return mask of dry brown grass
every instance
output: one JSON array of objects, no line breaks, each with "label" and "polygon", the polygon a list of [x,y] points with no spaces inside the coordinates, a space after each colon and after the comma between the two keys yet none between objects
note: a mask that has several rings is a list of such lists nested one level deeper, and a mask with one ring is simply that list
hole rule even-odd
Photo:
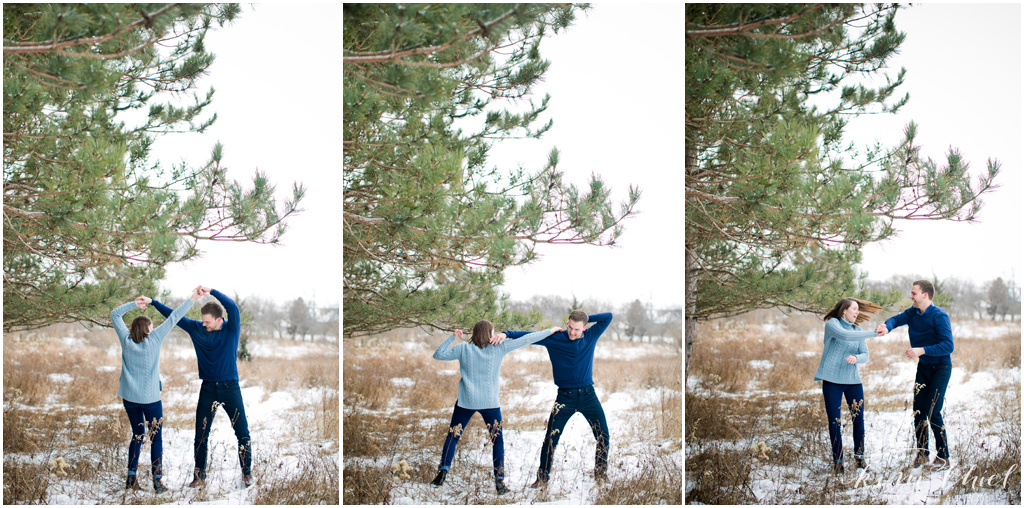
[{"label": "dry brown grass", "polygon": [[[803,487],[798,491],[781,489],[768,493],[768,498],[757,499],[751,486],[758,467],[787,467],[797,471],[825,472],[829,450],[820,385],[812,380],[820,359],[822,320],[813,316],[793,316],[781,319],[777,313],[764,312],[697,325],[700,342],[694,347],[686,394],[685,419],[687,502],[740,504],[758,502],[792,504],[877,503],[886,502],[875,489],[850,498],[846,486],[828,481],[829,474],[789,480]],[[954,446],[952,453],[960,463],[977,465],[976,474],[1011,471],[1016,466],[1008,481],[1007,495],[1009,500],[1020,500],[1020,381],[1005,379],[984,396],[993,398],[989,414],[979,415],[978,424],[997,433]],[[871,360],[860,368],[870,412],[909,412],[913,394],[903,379],[911,361],[903,355],[910,345],[904,340],[868,340]],[[990,339],[957,339],[952,362],[968,374],[1020,366],[1021,346],[1019,333]],[[765,457],[755,457],[750,449],[761,442],[770,450]],[[946,496],[978,492],[961,483]],[[767,333],[761,324],[775,321],[777,328]],[[991,453],[992,442],[1004,446],[999,453]],[[844,421],[849,422],[848,412],[844,409]],[[872,322],[862,327],[872,329]]]},{"label": "dry brown grass", "polygon": [[4,477],[3,498],[4,505],[23,503],[29,503],[48,504],[48,490],[50,481],[49,472],[46,467],[40,464],[21,464],[4,461],[3,473]]},{"label": "dry brown grass", "polygon": [[640,361],[628,359],[603,358],[594,362],[593,373],[596,387],[608,393],[618,392],[637,387],[645,389],[663,387],[680,390],[682,385],[682,358],[677,352],[663,356],[649,356]]},{"label": "dry brown grass", "polygon": [[640,454],[639,467],[624,478],[613,479],[610,484],[601,488],[595,500],[595,504],[640,505],[666,504],[671,505],[682,505],[682,479],[681,470],[675,466],[671,459],[655,450],[648,450]]},{"label": "dry brown grass", "polygon": [[[69,485],[91,485],[89,492],[80,493],[78,497],[100,500],[101,504],[147,504],[167,501],[151,496],[108,497],[103,490],[122,481],[131,431],[117,395],[121,363],[120,350],[110,330],[87,331],[79,344],[70,345],[38,331],[4,338],[4,503],[11,504],[46,502],[58,487],[64,494]],[[308,355],[287,361],[257,356],[252,363],[238,363],[242,380],[286,391],[323,387],[320,398],[295,409],[294,428],[311,444],[293,476],[281,477],[269,470],[250,491],[252,501],[269,504],[313,503],[338,505],[338,465],[334,457],[339,441],[339,355]],[[198,389],[195,357],[178,358],[165,352],[161,359],[161,373],[164,377],[164,396],[194,398]],[[165,425],[191,430],[194,423],[194,404],[165,404]],[[69,464],[63,474],[51,479],[47,460],[62,458]],[[165,344],[192,347],[185,334],[172,332]],[[205,494],[188,492],[196,497],[177,501],[216,501]],[[263,451],[287,446],[292,443],[261,443]],[[309,433],[314,430],[315,441],[335,443],[325,449],[316,446]],[[258,455],[254,457],[254,471],[257,467]]]},{"label": "dry brown grass", "polygon": [[956,342],[956,349],[954,353],[955,365],[963,367],[968,373],[974,373],[994,367],[1003,368],[1019,367],[1021,359],[1021,338],[1019,334],[1009,334],[992,339],[982,339],[978,338],[961,340]]},{"label": "dry brown grass", "polygon": [[[256,505],[286,505],[309,504],[335,506],[339,505],[338,472],[338,463],[326,456],[311,451],[300,457],[298,468],[288,478],[259,485],[250,499]],[[261,474],[257,469],[253,474]]]},{"label": "dry brown grass", "polygon": [[[403,337],[400,341],[362,340],[362,345],[346,342],[343,356],[344,400],[343,434],[345,459],[343,500],[347,504],[379,504],[393,502],[393,490],[404,482],[426,484],[433,478],[458,392],[458,362],[439,362],[431,358],[432,352],[446,337],[438,333],[431,337]],[[634,438],[646,442],[679,439],[680,445],[653,449],[641,458],[641,473],[601,491],[599,503],[681,503],[682,473],[669,455],[680,452],[682,432],[682,359],[677,353],[663,356],[654,355],[631,361],[601,358],[594,363],[594,376],[599,393],[605,398],[612,392],[632,389],[663,388],[661,394],[648,406],[635,409],[635,428],[639,430],[640,438],[629,429],[614,429],[623,444]],[[551,380],[551,365],[545,352],[543,361],[535,361],[517,351],[505,357],[501,367],[501,399],[537,394],[537,390],[549,390],[552,402],[556,392]],[[490,468],[462,468],[446,482],[459,485],[443,503],[466,504],[495,503]],[[502,406],[502,414],[507,426],[518,431],[537,431],[546,428],[549,407],[539,408],[520,405]],[[459,443],[456,462],[465,465],[464,453],[486,453],[487,433],[480,415],[474,415]],[[404,460],[412,470],[408,479],[396,477],[390,467]],[[514,502],[515,494],[497,499],[498,503]],[[544,501],[543,495],[537,492],[535,501]],[[506,442],[506,451],[516,443]],[[397,384],[394,379],[410,380]],[[423,344],[419,349],[409,343]]]}]

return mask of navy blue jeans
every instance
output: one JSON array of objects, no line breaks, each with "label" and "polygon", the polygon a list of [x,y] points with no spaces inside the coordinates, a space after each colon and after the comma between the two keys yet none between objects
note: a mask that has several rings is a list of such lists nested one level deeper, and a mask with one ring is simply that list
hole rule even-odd
[{"label": "navy blue jeans", "polygon": [[213,382],[203,381],[196,410],[196,421],[195,440],[194,444],[196,471],[201,478],[205,478],[208,449],[208,441],[217,407],[223,406],[229,418],[238,442],[238,454],[242,473],[246,475],[251,474],[251,454],[250,437],[240,388],[237,379],[219,382]]},{"label": "navy blue jeans", "polygon": [[549,478],[554,451],[569,419],[577,412],[581,413],[586,419],[592,430],[597,443],[595,455],[595,473],[601,475],[606,474],[609,445],[609,430],[603,408],[597,396],[593,386],[577,388],[559,388],[554,406],[549,417],[544,441],[542,447],[538,478],[547,482]]},{"label": "navy blue jeans", "polygon": [[[142,443],[146,435],[150,435],[151,447],[151,468],[154,478],[161,478],[162,444],[162,434],[161,430],[163,421],[162,406],[162,401],[145,404],[139,404],[123,399],[123,404],[130,422],[133,436],[129,445],[128,464],[129,474],[137,474]],[[146,428],[148,422],[148,434]]]},{"label": "navy blue jeans", "polygon": [[862,384],[838,384],[823,380],[822,384],[833,459],[834,463],[843,459],[843,451],[841,427],[841,407],[844,394],[853,419],[854,454],[861,456],[864,452],[864,418],[865,404]]},{"label": "navy blue jeans", "polygon": [[479,412],[488,428],[490,440],[492,444],[492,461],[495,478],[503,481],[504,477],[503,461],[504,451],[502,425],[502,419],[500,408],[480,409],[467,409],[460,406],[456,403],[454,407],[450,426],[443,446],[441,463],[438,469],[449,469],[452,463],[458,442],[474,414]]},{"label": "navy blue jeans", "polygon": [[952,363],[926,364],[919,362],[915,378],[914,413],[915,432],[917,440],[918,453],[922,455],[928,455],[929,441],[929,425],[935,437],[937,454],[937,458],[948,459],[949,455],[945,429],[941,414],[945,394],[951,375]]}]

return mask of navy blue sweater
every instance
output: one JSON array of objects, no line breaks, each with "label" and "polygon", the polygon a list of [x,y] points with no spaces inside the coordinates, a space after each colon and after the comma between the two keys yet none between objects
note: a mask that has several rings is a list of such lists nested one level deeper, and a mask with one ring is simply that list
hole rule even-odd
[{"label": "navy blue sweater", "polygon": [[[236,361],[240,332],[240,316],[238,307],[230,298],[215,289],[210,293],[218,300],[227,312],[220,330],[208,332],[202,322],[182,317],[177,324],[181,329],[188,333],[192,341],[197,355],[199,375],[202,380],[213,382],[239,380]],[[154,299],[152,302],[155,308],[165,317],[169,316],[172,310]]]},{"label": "navy blue sweater", "polygon": [[[601,313],[588,316],[588,323],[595,323],[585,330],[580,338],[574,341],[569,339],[567,331],[557,332],[536,343],[547,348],[552,367],[554,383],[560,388],[579,388],[593,385],[592,374],[594,352],[597,341],[610,324],[613,318],[612,313]],[[507,331],[506,335],[511,339],[515,339],[531,333],[526,331]]]},{"label": "navy blue sweater", "polygon": [[949,316],[945,311],[934,305],[930,305],[923,313],[913,307],[907,309],[901,313],[886,320],[885,325],[889,331],[907,324],[911,347],[924,347],[925,354],[919,357],[919,363],[928,364],[951,363],[950,354],[954,351],[954,346]]}]

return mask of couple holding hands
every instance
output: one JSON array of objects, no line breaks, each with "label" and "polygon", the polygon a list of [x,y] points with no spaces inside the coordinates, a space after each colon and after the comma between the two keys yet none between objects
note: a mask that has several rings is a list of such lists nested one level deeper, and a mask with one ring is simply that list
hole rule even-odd
[{"label": "couple holding hands", "polygon": [[[193,291],[190,298],[173,310],[152,298],[141,296],[114,309],[110,314],[122,349],[122,367],[118,394],[121,398],[131,426],[133,435],[129,447],[126,489],[138,489],[137,473],[142,443],[147,435],[151,443],[151,467],[154,489],[158,494],[168,491],[162,482],[162,435],[163,413],[160,395],[162,388],[159,365],[161,346],[168,333],[176,324],[190,336],[197,357],[199,377],[202,381],[196,409],[194,452],[195,466],[193,479],[189,487],[205,486],[207,454],[207,443],[217,406],[222,405],[227,413],[238,441],[238,454],[242,472],[242,480],[247,488],[252,483],[250,438],[240,389],[236,360],[239,342],[241,320],[237,305],[224,294],[207,286],[198,286]],[[154,328],[151,319],[144,315],[137,316],[127,328],[121,316],[136,308],[144,310],[150,305],[166,318],[162,324]],[[201,307],[201,321],[184,318],[185,313],[201,298],[209,295],[216,299]]]},{"label": "couple holding hands", "polygon": [[[946,430],[941,413],[952,368],[950,356],[954,349],[950,319],[946,312],[933,304],[934,286],[929,280],[914,281],[910,294],[912,307],[878,325],[873,331],[861,330],[859,326],[882,308],[870,302],[845,297],[825,316],[824,349],[814,380],[822,382],[832,453],[833,469],[836,474],[844,472],[840,411],[844,395],[853,418],[854,460],[857,469],[867,468],[864,456],[864,421],[865,399],[857,365],[867,363],[869,355],[865,339],[885,335],[897,327],[907,325],[910,347],[904,354],[909,358],[918,360],[913,393],[913,413],[916,450],[913,468],[926,465],[933,470],[949,469],[950,461]],[[936,454],[934,461],[929,464],[929,427],[935,438]]]},{"label": "couple holding hands", "polygon": [[598,340],[612,321],[612,313],[588,315],[580,309],[570,313],[564,329],[560,327],[535,332],[511,331],[495,334],[492,323],[485,320],[478,321],[468,342],[449,347],[456,338],[463,338],[462,330],[457,330],[442,343],[433,354],[433,359],[445,361],[458,360],[461,374],[458,396],[444,443],[438,472],[431,484],[437,487],[442,486],[451,467],[458,441],[474,413],[479,412],[487,426],[492,447],[492,462],[496,488],[498,495],[510,492],[504,483],[504,430],[499,401],[499,370],[504,356],[513,350],[532,344],[543,346],[547,349],[552,366],[553,379],[558,388],[556,400],[549,417],[541,452],[537,479],[530,487],[535,488],[544,487],[549,479],[555,447],[569,418],[578,412],[585,417],[592,430],[597,443],[595,455],[595,480],[602,481],[607,479],[609,432],[604,412],[593,385],[592,375],[594,351]]}]

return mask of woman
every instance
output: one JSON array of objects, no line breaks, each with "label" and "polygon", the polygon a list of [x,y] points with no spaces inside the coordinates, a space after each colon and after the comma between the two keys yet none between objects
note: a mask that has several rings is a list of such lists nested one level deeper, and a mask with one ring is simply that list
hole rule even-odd
[{"label": "woman", "polygon": [[146,297],[140,297],[113,310],[111,316],[122,350],[122,368],[118,395],[123,399],[123,404],[131,425],[133,436],[129,446],[128,463],[128,475],[125,489],[138,488],[137,472],[142,442],[146,433],[146,422],[148,422],[151,445],[151,464],[155,491],[159,494],[168,490],[161,483],[162,434],[161,429],[163,416],[160,395],[162,388],[159,371],[159,358],[161,345],[168,333],[199,297],[198,292],[193,292],[191,298],[182,304],[155,330],[151,320],[145,316],[138,316],[132,321],[130,329],[125,326],[122,316],[133,308],[145,309],[152,300]]},{"label": "woman", "polygon": [[881,310],[879,306],[869,302],[852,298],[842,298],[825,317],[824,350],[814,380],[821,381],[832,451],[834,473],[844,473],[841,427],[841,405],[844,395],[853,417],[854,454],[856,468],[865,468],[864,451],[864,400],[863,389],[857,366],[868,362],[869,354],[865,339],[876,335],[876,331],[862,331],[858,324],[870,319],[872,314]]},{"label": "woman", "polygon": [[499,495],[509,491],[504,484],[502,419],[498,399],[500,366],[504,356],[511,351],[537,342],[562,329],[557,327],[528,334],[515,340],[492,344],[493,326],[489,321],[482,320],[475,324],[470,343],[461,343],[448,349],[455,337],[463,338],[463,330],[457,330],[442,343],[433,354],[433,359],[445,361],[459,360],[461,377],[459,385],[459,395],[453,411],[450,428],[444,443],[438,474],[430,484],[440,487],[443,483],[454,456],[458,440],[474,413],[479,412],[488,428],[493,446],[492,456],[496,488]]}]

